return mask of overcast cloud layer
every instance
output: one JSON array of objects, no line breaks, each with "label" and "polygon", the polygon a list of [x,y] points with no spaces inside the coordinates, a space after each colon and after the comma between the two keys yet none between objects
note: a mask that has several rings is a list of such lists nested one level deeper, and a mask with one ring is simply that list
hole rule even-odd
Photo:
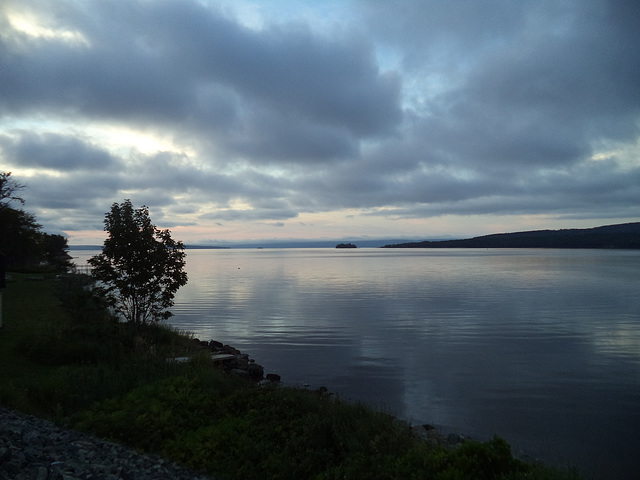
[{"label": "overcast cloud layer", "polygon": [[25,184],[26,207],[50,233],[64,233],[72,244],[101,242],[104,212],[125,198],[150,207],[153,221],[189,244],[283,238],[425,238],[450,234],[456,236],[540,228],[584,227],[640,220],[640,3],[633,1],[346,1],[325,2],[154,0],[1,0],[0,5],[0,171],[10,171]]}]

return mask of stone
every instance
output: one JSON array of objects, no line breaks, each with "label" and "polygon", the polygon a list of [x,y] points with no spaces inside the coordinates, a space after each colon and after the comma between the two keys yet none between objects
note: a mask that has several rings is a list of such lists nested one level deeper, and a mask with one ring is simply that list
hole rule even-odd
[{"label": "stone", "polygon": [[224,345],[221,350],[222,352],[230,354],[237,355],[241,354],[241,352],[237,349],[236,348],[229,345]]},{"label": "stone", "polygon": [[456,433],[450,433],[447,437],[447,441],[448,445],[453,446],[455,446],[464,442],[467,440],[466,437]]},{"label": "stone", "polygon": [[247,371],[249,375],[252,380],[260,380],[263,378],[264,372],[264,368],[260,365],[256,363],[252,363],[247,366]]},{"label": "stone", "polygon": [[278,383],[282,380],[281,379],[280,375],[272,373],[270,373],[266,375],[266,380],[270,381],[271,382]]},{"label": "stone", "polygon": [[427,443],[434,445],[438,445],[447,446],[447,440],[436,428],[428,424],[423,425],[419,425],[412,427],[412,431],[418,438]]},{"label": "stone", "polygon": [[235,358],[236,367],[239,368],[244,369],[248,369],[249,363],[248,355],[236,355]]},{"label": "stone", "polygon": [[22,466],[23,468],[22,462],[19,461],[14,459],[8,462],[6,462],[2,464],[3,470],[7,472],[10,476],[14,476],[22,471]]},{"label": "stone", "polygon": [[224,362],[235,358],[235,355],[224,353],[215,353],[217,354],[212,354],[211,357],[214,362]]},{"label": "stone", "polygon": [[3,447],[0,447],[0,463],[7,461],[11,459],[11,450],[7,448]]},{"label": "stone", "polygon": [[48,476],[48,471],[46,467],[38,467],[37,475],[36,476],[36,480],[47,480]]}]

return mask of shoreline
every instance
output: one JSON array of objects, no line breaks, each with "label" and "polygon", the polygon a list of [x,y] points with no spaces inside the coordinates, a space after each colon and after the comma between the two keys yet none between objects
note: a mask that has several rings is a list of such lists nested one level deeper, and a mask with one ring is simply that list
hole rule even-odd
[{"label": "shoreline", "polygon": [[[281,376],[275,373],[264,374],[264,367],[247,354],[232,346],[216,340],[204,341],[194,337],[192,341],[208,351],[215,363],[219,364],[224,372],[229,375],[249,380],[258,384],[262,383],[281,384],[287,388],[295,388],[307,390],[309,384],[296,385],[283,382]],[[467,441],[488,441],[488,439],[483,440],[453,431],[447,432],[436,426],[427,423],[414,425],[408,421],[395,415],[387,414],[397,420],[407,424],[415,437],[428,444],[450,448],[454,448]],[[535,462],[540,461],[522,452],[516,453],[512,452],[515,458],[528,462]],[[330,392],[328,388],[320,385],[317,389],[308,390],[321,395],[333,396],[337,392]],[[189,357],[180,357],[177,361],[188,361]],[[373,410],[379,410],[373,406],[367,405]]]}]

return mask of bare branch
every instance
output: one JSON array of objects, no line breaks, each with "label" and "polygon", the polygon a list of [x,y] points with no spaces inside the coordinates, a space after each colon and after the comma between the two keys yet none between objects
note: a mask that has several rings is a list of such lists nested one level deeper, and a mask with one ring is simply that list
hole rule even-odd
[{"label": "bare branch", "polygon": [[11,172],[0,172],[0,203],[2,204],[9,205],[13,201],[18,201],[21,205],[25,203],[23,198],[17,195],[17,192],[25,188],[25,185],[18,182],[11,178]]}]

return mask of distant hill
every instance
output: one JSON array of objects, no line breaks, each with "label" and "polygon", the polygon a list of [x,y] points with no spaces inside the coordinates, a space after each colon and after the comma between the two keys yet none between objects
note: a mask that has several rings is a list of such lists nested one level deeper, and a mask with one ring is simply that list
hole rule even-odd
[{"label": "distant hill", "polygon": [[558,248],[581,249],[640,249],[640,222],[581,229],[544,230],[494,234],[459,240],[425,241],[386,245],[381,248]]}]

